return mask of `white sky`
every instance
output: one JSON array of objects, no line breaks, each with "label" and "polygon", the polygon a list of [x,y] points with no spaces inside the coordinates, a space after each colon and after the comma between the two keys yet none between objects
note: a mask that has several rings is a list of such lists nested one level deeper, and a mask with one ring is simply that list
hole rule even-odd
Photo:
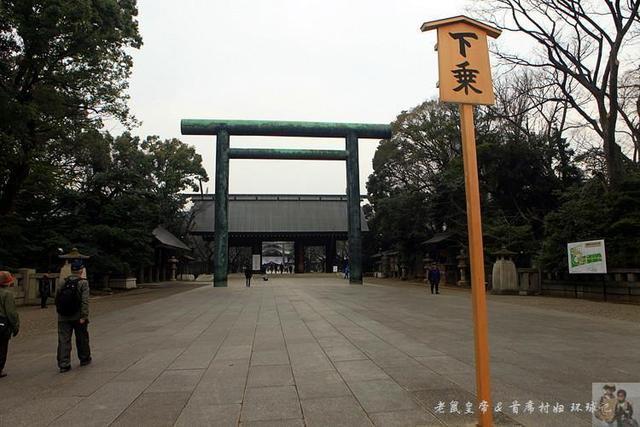
[{"label": "white sky", "polygon": [[[436,96],[437,60],[434,50],[435,33],[422,33],[419,29],[422,22],[464,13],[465,0],[432,1],[420,0],[216,0],[211,1],[139,0],[139,20],[144,46],[133,53],[134,67],[130,83],[131,109],[143,125],[134,132],[141,136],[155,134],[165,138],[177,137],[194,146],[201,155],[210,179],[204,186],[214,193],[215,137],[180,135],[180,118],[285,120],[390,123],[400,112]],[[254,160],[231,160],[230,193],[269,193],[344,194],[346,183],[344,162],[328,162]],[[231,137],[231,147],[344,148],[344,141],[335,139]],[[366,194],[365,182],[372,171],[371,161],[377,145],[376,140],[360,140],[360,173],[361,193]]]}]

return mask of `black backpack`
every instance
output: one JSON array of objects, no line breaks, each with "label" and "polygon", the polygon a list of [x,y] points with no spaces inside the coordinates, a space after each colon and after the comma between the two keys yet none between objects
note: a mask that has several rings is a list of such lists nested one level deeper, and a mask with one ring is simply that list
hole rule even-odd
[{"label": "black backpack", "polygon": [[68,277],[65,281],[62,287],[58,292],[55,299],[56,308],[58,313],[63,316],[71,316],[78,313],[80,311],[82,302],[80,292],[78,288],[80,278],[74,278]]},{"label": "black backpack", "polygon": [[2,316],[0,316],[0,338],[9,338],[11,335],[12,329],[7,318]]}]

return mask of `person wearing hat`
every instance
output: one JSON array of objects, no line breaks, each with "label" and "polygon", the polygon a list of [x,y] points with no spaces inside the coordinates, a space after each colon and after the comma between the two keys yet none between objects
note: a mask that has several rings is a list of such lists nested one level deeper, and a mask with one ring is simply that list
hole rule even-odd
[{"label": "person wearing hat", "polygon": [[14,276],[10,272],[4,271],[0,271],[0,378],[6,377],[4,370],[6,362],[8,350],[8,344],[11,337],[18,334],[20,325],[18,311],[17,313],[13,292],[7,288],[12,286],[15,280]]},{"label": "person wearing hat", "polygon": [[613,427],[615,424],[616,408],[617,400],[615,395],[616,387],[614,384],[604,384],[602,389],[603,393],[599,400],[598,405],[594,414],[595,418],[601,421],[601,426]]},{"label": "person wearing hat", "polygon": [[92,362],[89,340],[88,328],[89,318],[89,282],[83,278],[84,265],[82,260],[78,259],[71,262],[71,274],[56,291],[55,301],[58,314],[58,338],[57,361],[61,373],[67,372],[72,368],[70,359],[72,347],[71,338],[75,332],[76,348],[81,367],[86,366]]}]

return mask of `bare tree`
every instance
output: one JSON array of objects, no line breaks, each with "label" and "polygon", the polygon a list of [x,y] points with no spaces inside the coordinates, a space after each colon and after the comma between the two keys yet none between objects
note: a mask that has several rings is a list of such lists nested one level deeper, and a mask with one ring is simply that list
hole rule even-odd
[{"label": "bare tree", "polygon": [[494,84],[496,97],[496,104],[488,108],[489,117],[497,119],[496,125],[500,127],[500,121],[505,122],[513,129],[519,132],[519,137],[527,137],[532,134],[538,134],[546,136],[549,141],[554,134],[561,135],[571,126],[567,123],[568,101],[554,84],[547,79],[545,74],[540,71],[523,68],[509,70],[497,79]]},{"label": "bare tree", "polygon": [[229,255],[229,272],[233,273],[242,272],[244,267],[251,268],[251,260],[252,258],[251,247],[247,247],[231,246],[228,251]]},{"label": "bare tree", "polygon": [[634,145],[633,161],[636,162],[640,161],[639,157],[640,155],[640,66],[623,74],[620,86],[620,114],[627,125],[629,129],[628,134]]},{"label": "bare tree", "polygon": [[562,99],[566,101],[600,137],[605,157],[607,175],[610,183],[614,185],[622,172],[622,153],[616,140],[620,118],[630,133],[638,137],[638,128],[630,128],[625,111],[620,107],[620,74],[631,65],[631,61],[622,51],[631,47],[638,29],[640,0],[486,0],[480,10],[485,20],[506,31],[521,33],[536,41],[540,48],[537,55],[528,55],[522,52],[497,51],[497,55],[507,63],[524,66],[540,70],[546,74],[546,80],[552,83],[559,91]]}]

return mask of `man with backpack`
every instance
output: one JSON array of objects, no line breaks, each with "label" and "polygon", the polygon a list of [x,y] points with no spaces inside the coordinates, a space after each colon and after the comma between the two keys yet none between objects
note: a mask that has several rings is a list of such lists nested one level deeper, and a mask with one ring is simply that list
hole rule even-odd
[{"label": "man with backpack", "polygon": [[70,360],[71,350],[71,336],[75,333],[77,351],[81,366],[87,366],[92,361],[89,343],[88,325],[89,321],[89,285],[87,280],[82,278],[84,267],[82,260],[73,260],[71,264],[71,273],[57,289],[55,299],[56,307],[58,314],[58,340],[57,361],[61,373],[68,372],[71,368]]}]

